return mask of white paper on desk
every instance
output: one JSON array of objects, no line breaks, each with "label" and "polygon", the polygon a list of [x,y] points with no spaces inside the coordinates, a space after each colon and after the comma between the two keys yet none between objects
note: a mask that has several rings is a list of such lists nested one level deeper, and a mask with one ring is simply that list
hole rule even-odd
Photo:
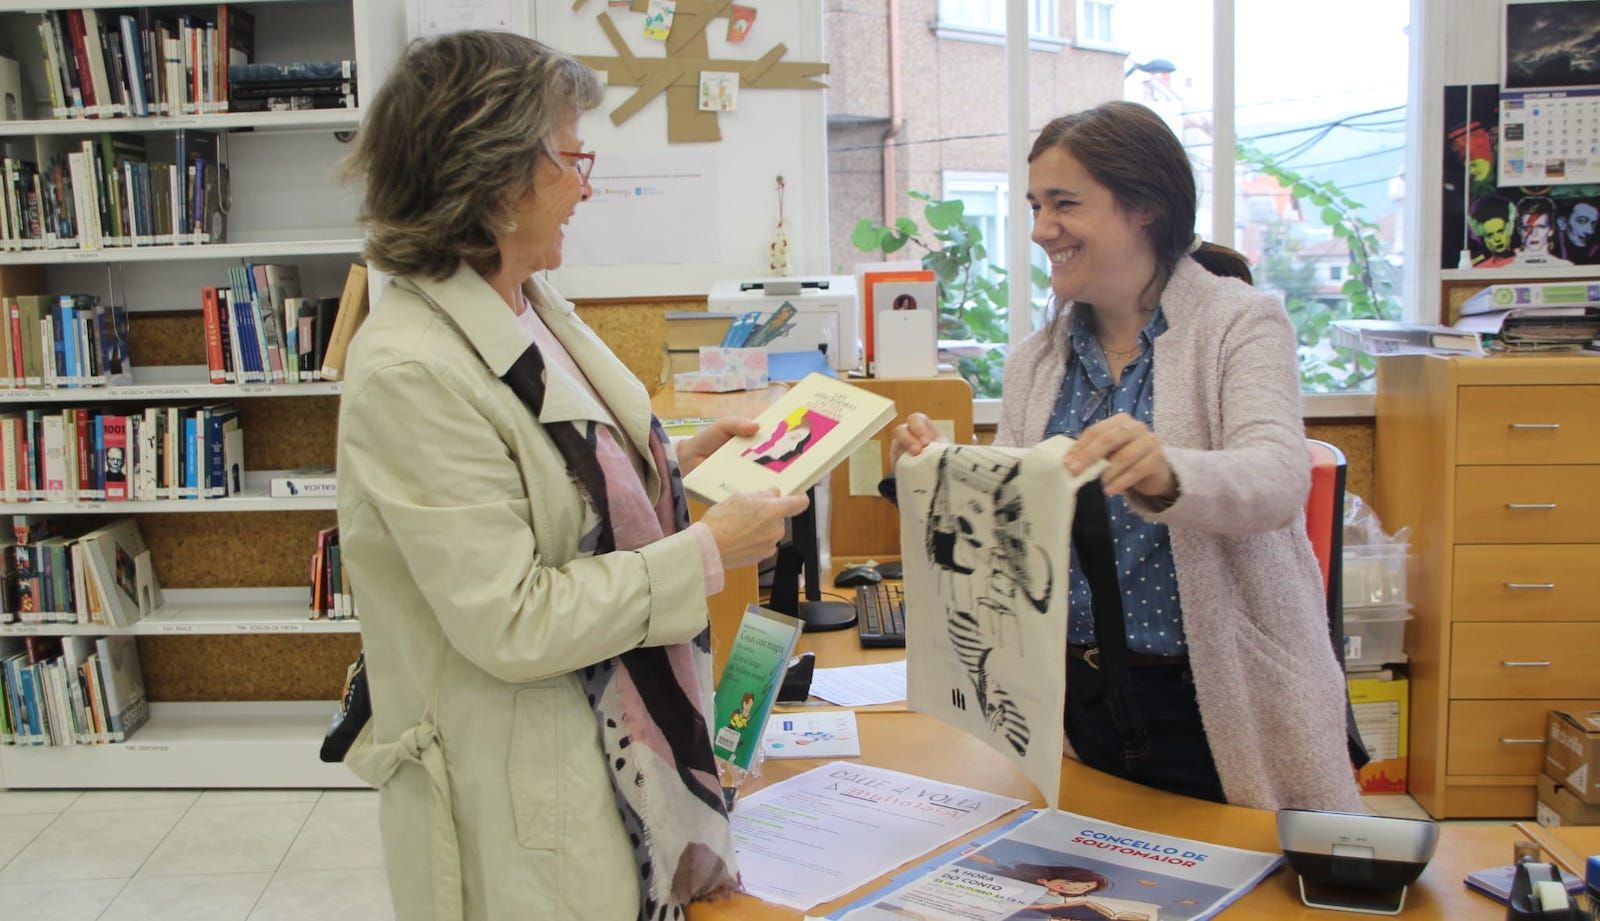
[{"label": "white paper on desk", "polygon": [[816,759],[861,756],[860,739],[855,713],[849,710],[776,713],[769,718],[762,740],[762,751],[767,758],[812,758]]},{"label": "white paper on desk", "polygon": [[1103,463],[1070,478],[1060,460],[1073,441],[1057,436],[1030,450],[938,444],[916,456],[903,455],[897,467],[904,572],[909,706],[975,736],[1019,765],[1052,808],[1057,805],[1062,754],[1068,602],[1069,542],[1077,489],[1103,470]]},{"label": "white paper on desk", "polygon": [[802,910],[839,897],[902,864],[1022,806],[1024,801],[875,767],[834,762],[753,793],[739,802],[730,817],[744,891],[763,900]]},{"label": "white paper on desk", "polygon": [[907,699],[907,672],[905,659],[894,662],[880,664],[818,669],[814,671],[810,689],[812,695],[842,706],[865,706],[899,702]]}]

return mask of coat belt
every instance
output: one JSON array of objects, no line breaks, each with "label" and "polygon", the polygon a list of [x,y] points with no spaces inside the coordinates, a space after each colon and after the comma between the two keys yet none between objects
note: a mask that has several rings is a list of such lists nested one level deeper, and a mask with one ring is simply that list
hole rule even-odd
[{"label": "coat belt", "polygon": [[419,764],[427,774],[429,786],[430,857],[435,921],[464,921],[463,887],[459,841],[454,819],[449,778],[436,727],[431,720],[425,720],[405,730],[392,742],[377,743],[372,740],[373,721],[369,719],[343,759],[355,774],[375,787],[381,788],[404,763]]}]

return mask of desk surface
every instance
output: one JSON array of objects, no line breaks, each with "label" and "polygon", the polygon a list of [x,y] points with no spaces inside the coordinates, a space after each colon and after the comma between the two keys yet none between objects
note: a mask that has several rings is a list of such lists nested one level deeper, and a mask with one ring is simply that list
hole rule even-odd
[{"label": "desk surface", "polygon": [[[1064,764],[1060,798],[1061,808],[1110,822],[1242,848],[1272,852],[1278,851],[1274,813],[1211,803],[1146,788],[1103,774],[1068,759]],[[916,712],[858,712],[864,763],[1025,799],[1035,808],[1044,805],[1030,782],[1004,758],[975,739]],[[1434,859],[1409,895],[1403,918],[1502,921],[1505,908],[1467,889],[1461,881],[1468,872],[1511,862],[1513,842],[1522,837],[1513,827],[1444,825]],[[1301,905],[1292,873],[1281,869],[1220,915],[1226,919],[1273,921],[1327,921],[1335,915]],[[799,649],[816,652],[819,667],[892,661],[904,656],[901,649],[860,649],[854,629],[803,636]],[[727,900],[691,906],[689,921],[794,921],[801,913],[742,896]],[[766,761],[745,792],[797,775],[824,762],[800,759]],[[1600,828],[1542,830],[1581,856],[1600,852]],[[884,876],[839,901],[820,906],[811,913],[822,916],[885,883]]]}]

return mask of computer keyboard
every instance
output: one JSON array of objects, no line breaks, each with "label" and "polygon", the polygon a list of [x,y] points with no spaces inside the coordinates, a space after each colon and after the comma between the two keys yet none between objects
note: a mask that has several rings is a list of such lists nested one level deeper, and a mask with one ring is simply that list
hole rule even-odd
[{"label": "computer keyboard", "polygon": [[864,647],[905,647],[903,590],[900,583],[881,582],[876,584],[857,587],[855,601],[860,644]]}]

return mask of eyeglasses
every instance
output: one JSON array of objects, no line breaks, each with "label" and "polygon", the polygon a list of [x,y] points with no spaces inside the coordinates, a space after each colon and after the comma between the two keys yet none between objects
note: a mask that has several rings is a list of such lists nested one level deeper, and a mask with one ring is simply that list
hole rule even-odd
[{"label": "eyeglasses", "polygon": [[595,152],[580,152],[558,151],[558,156],[565,158],[578,170],[581,181],[587,182],[593,170],[596,157]]}]

